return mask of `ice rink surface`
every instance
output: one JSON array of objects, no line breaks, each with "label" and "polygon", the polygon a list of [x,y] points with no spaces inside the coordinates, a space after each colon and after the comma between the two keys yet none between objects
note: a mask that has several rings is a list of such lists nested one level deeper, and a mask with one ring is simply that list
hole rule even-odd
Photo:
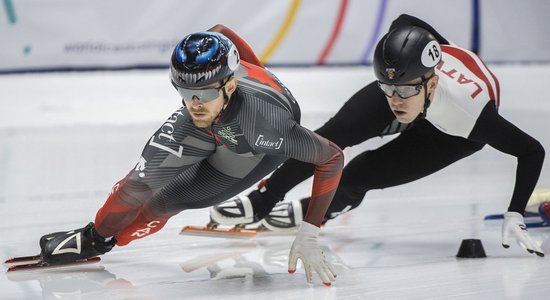
[{"label": "ice rink surface", "polygon": [[[550,228],[529,229],[531,234],[543,247],[548,257],[540,258],[529,254],[514,243],[509,250],[501,246],[499,221],[483,221],[484,215],[504,212],[511,196],[515,175],[516,159],[486,146],[482,151],[422,180],[390,189],[369,192],[359,208],[330,222],[323,228],[320,240],[330,261],[335,265],[338,277],[332,287],[324,287],[316,276],[314,285],[307,285],[302,267],[293,275],[287,273],[288,253],[293,236],[263,237],[241,240],[178,235],[182,225],[204,225],[208,219],[207,209],[186,211],[172,218],[163,230],[156,234],[111,251],[97,264],[24,272],[6,273],[5,266],[0,277],[0,299],[380,299],[550,299]],[[29,74],[0,76],[0,250],[2,258],[39,253],[38,238],[45,233],[82,227],[94,218],[96,211],[103,203],[112,185],[134,166],[147,139],[180,104],[177,94],[170,85],[167,71],[147,71]],[[321,125],[358,89],[373,79],[372,69],[365,68],[344,68],[272,69],[301,103],[304,126],[314,129]],[[550,103],[547,82],[550,65],[490,65],[501,82],[501,114],[525,131],[539,139],[548,152],[550,145],[549,123]],[[460,259],[455,257],[462,239],[471,238],[481,239],[488,258]],[[345,150],[346,160],[366,149],[378,147],[390,138],[378,138]],[[286,200],[297,199],[309,193],[311,182],[307,181],[291,192]],[[538,186],[550,186],[550,165],[547,158]]]}]

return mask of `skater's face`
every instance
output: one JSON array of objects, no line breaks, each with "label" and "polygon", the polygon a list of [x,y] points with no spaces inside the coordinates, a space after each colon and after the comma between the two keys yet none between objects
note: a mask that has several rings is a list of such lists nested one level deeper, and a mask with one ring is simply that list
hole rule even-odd
[{"label": "skater's face", "polygon": [[[402,85],[387,85],[380,82],[380,86],[386,96],[389,106],[396,118],[401,123],[408,124],[415,120],[419,114],[423,112],[426,92],[423,81],[420,77]],[[430,100],[432,100],[438,80],[438,75],[433,75],[426,83],[428,90]]]},{"label": "skater's face", "polygon": [[200,128],[209,128],[226,105],[224,97],[224,91],[228,98],[230,97],[235,90],[237,81],[234,76],[232,77],[223,84],[215,83],[196,90],[196,93],[191,93],[189,97],[184,97],[183,100],[192,118],[195,125]]}]

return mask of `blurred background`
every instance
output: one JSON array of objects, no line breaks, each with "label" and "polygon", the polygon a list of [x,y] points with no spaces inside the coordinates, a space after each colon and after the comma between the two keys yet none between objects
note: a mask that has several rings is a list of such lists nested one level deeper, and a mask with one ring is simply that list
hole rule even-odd
[{"label": "blurred background", "polygon": [[203,31],[220,22],[233,29],[248,42],[261,60],[269,66],[356,65],[367,65],[371,63],[373,49],[379,39],[387,30],[392,20],[402,13],[412,14],[430,23],[444,36],[460,46],[473,50],[489,63],[550,62],[550,19],[546,17],[550,11],[550,2],[543,0],[508,1],[494,0],[414,0],[280,0],[276,1],[256,0],[205,0],[197,1],[167,0],[159,1],[137,0],[98,1],[70,0],[39,1],[34,0],[2,0],[0,11],[0,73],[31,71],[160,68],[166,67],[173,47],[184,35],[197,31]]}]

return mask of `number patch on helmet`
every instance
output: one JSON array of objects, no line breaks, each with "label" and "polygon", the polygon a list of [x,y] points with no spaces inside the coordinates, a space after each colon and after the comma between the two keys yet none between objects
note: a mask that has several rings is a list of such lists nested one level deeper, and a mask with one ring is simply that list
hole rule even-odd
[{"label": "number patch on helmet", "polygon": [[435,67],[441,60],[441,49],[439,43],[436,41],[431,41],[431,42],[427,44],[422,52],[421,61],[424,66],[430,68]]},{"label": "number patch on helmet", "polygon": [[238,51],[235,45],[232,45],[230,50],[229,51],[228,55],[227,53],[228,59],[227,57],[228,62],[228,66],[230,70],[235,71],[239,65],[240,61],[240,59]]}]

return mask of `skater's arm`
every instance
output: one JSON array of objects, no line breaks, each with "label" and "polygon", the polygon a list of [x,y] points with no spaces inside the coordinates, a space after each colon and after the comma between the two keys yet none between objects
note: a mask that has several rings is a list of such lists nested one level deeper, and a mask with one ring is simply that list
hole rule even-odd
[{"label": "skater's arm", "polygon": [[317,226],[321,226],[323,220],[337,189],[340,179],[344,162],[344,157],[342,151],[333,143],[327,140],[331,154],[329,159],[315,165],[315,169],[311,196],[307,212],[304,218],[304,221]]},{"label": "skater's arm", "polygon": [[336,144],[305,128],[290,119],[287,123],[291,125],[283,139],[285,143],[281,150],[280,154],[287,156],[295,160],[312,164],[314,167],[314,174],[311,198],[304,221],[317,226],[321,225],[322,221],[336,191],[340,179],[344,161],[343,154],[341,150]]},{"label": "skater's arm", "polygon": [[291,152],[296,154],[292,157],[315,164],[315,170],[311,198],[306,214],[290,250],[288,268],[290,274],[295,272],[298,259],[302,260],[305,269],[307,281],[313,284],[313,272],[317,272],[324,284],[328,286],[335,280],[336,274],[331,264],[326,259],[318,244],[318,237],[323,219],[335,193],[341,176],[344,161],[342,152],[337,145],[295,123],[289,136],[302,137],[298,139],[291,139]]},{"label": "skater's arm", "polygon": [[208,31],[221,33],[231,40],[235,45],[238,49],[240,58],[245,61],[252,64],[262,67],[264,66],[254,53],[251,47],[238,35],[235,32],[224,25],[218,24],[213,27],[208,30]]},{"label": "skater's arm", "polygon": [[[378,86],[377,82],[372,82],[354,93],[336,113],[321,127],[314,131],[321,136],[333,142],[342,150],[350,146],[354,146],[372,138],[386,134],[392,134],[401,131],[406,125],[393,126],[391,125],[395,118],[388,105],[384,95]],[[300,183],[314,174],[315,166],[312,164],[293,159],[289,159],[271,175],[266,184],[268,191],[280,198],[284,197],[286,193]]]},{"label": "skater's arm", "polygon": [[470,139],[489,144],[494,148],[500,151],[517,157],[517,165],[514,191],[512,197],[508,210],[523,214],[528,200],[536,185],[541,171],[545,155],[545,151],[542,145],[537,140],[530,136],[498,114],[495,105],[495,101],[489,101],[483,110],[475,125],[473,130],[470,135]]}]

